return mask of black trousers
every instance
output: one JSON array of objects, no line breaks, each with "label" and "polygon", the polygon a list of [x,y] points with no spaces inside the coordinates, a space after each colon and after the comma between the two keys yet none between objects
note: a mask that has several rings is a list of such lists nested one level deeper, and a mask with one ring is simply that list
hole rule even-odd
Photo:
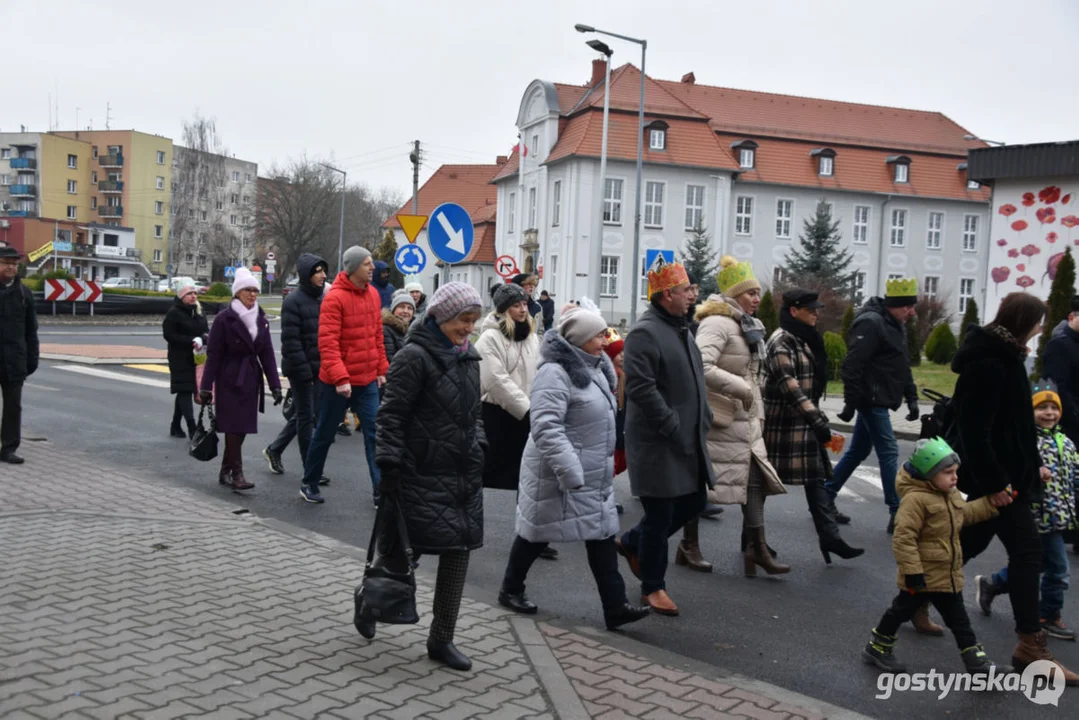
[{"label": "black trousers", "polygon": [[6,382],[0,383],[0,393],[3,405],[0,420],[0,451],[6,454],[15,452],[21,444],[21,401],[23,382]]},{"label": "black trousers", "polygon": [[[618,555],[613,536],[605,539],[585,541],[588,562],[597,586],[603,608],[608,610],[620,607],[627,602],[627,598],[625,584],[618,568]],[[502,591],[511,594],[524,593],[527,574],[532,565],[549,543],[544,542],[530,542],[517,535],[511,549],[502,585]]]},{"label": "black trousers", "polygon": [[925,592],[913,594],[906,591],[899,591],[890,608],[884,614],[876,627],[877,632],[894,637],[902,624],[911,620],[918,609],[927,602],[931,602],[941,615],[944,622],[954,635],[958,648],[962,651],[977,644],[976,637],[971,627],[970,621],[964,605],[962,593]]},{"label": "black trousers", "polygon": [[624,547],[636,553],[639,558],[642,578],[641,587],[642,595],[648,595],[659,590],[665,590],[665,577],[668,561],[668,539],[683,528],[687,522],[696,518],[705,507],[707,500],[705,487],[703,485],[697,492],[673,498],[640,497],[645,512],[638,525],[623,535],[621,541]]},{"label": "black trousers", "polygon": [[1042,542],[1028,501],[1018,501],[999,509],[999,515],[988,521],[965,527],[961,530],[961,543],[965,563],[986,549],[995,535],[1000,539],[1008,554],[1008,591],[1012,606],[1016,632],[1027,634],[1040,632],[1039,598],[1042,563]]},{"label": "black trousers", "polygon": [[286,417],[286,423],[276,438],[271,442],[269,448],[280,455],[295,437],[298,441],[298,447],[302,462],[306,461],[307,453],[314,429],[315,413],[317,402],[316,396],[318,387],[314,383],[291,382],[291,391],[293,398],[291,416]]},{"label": "black trousers", "polygon": [[193,408],[193,393],[189,392],[179,392],[175,394],[174,407],[174,411],[172,421],[172,429],[182,430],[181,423],[181,419],[185,421],[188,432],[190,435],[195,427],[195,422]]}]

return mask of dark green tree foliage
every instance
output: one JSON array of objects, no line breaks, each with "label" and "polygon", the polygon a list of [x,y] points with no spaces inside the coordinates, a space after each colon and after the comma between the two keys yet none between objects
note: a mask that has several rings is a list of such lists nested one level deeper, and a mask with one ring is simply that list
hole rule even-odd
[{"label": "dark green tree foliage", "polygon": [[910,317],[906,324],[906,334],[908,355],[911,366],[919,366],[921,362],[921,348],[919,340],[920,335],[918,325],[918,321],[916,317]]},{"label": "dark green tree foliage", "polygon": [[852,303],[847,309],[842,318],[841,325],[841,335],[845,342],[849,337],[849,331],[854,319],[855,313],[854,307]]},{"label": "dark green tree foliage", "polygon": [[949,365],[957,352],[957,342],[956,337],[947,323],[940,323],[931,333],[926,344],[926,357],[935,364],[944,365]]},{"label": "dark green tree foliage", "polygon": [[231,287],[229,284],[222,282],[214,282],[209,288],[206,294],[213,297],[229,297],[231,294]]},{"label": "dark green tree foliage", "polygon": [[828,369],[828,381],[837,381],[841,379],[841,373],[842,365],[847,353],[847,347],[846,343],[840,335],[834,332],[828,331],[823,333],[823,339],[827,357]]},{"label": "dark green tree foliage", "polygon": [[1071,311],[1071,301],[1075,293],[1076,269],[1070,246],[1057,265],[1047,304],[1048,308],[1043,331],[1039,344],[1035,364],[1035,377],[1040,377],[1042,372],[1042,366],[1045,349],[1051,339],[1054,328],[1063,320],[1067,319]]},{"label": "dark green tree foliage", "polygon": [[764,292],[757,313],[757,318],[764,324],[766,332],[766,338],[769,338],[779,326],[779,319],[777,307],[772,294],[771,290]]},{"label": "dark green tree foliage", "polygon": [[401,272],[397,269],[395,261],[395,256],[398,249],[394,233],[392,229],[387,229],[383,238],[372,252],[372,257],[376,260],[380,260],[385,262],[389,265],[390,271],[390,284],[397,289],[402,289],[405,283],[404,278]]},{"label": "dark green tree foliage", "polygon": [[835,294],[844,299],[849,298],[855,273],[850,268],[852,257],[850,251],[841,247],[840,221],[833,221],[828,205],[823,200],[817,204],[815,216],[804,221],[803,234],[799,236],[799,247],[793,247],[788,254],[784,269],[793,284],[798,286],[833,290]]},{"label": "dark green tree foliage", "polygon": [[959,333],[958,343],[961,347],[965,338],[968,329],[970,325],[980,325],[979,314],[979,310],[976,301],[972,298],[968,298],[966,310],[961,320],[960,335]]},{"label": "dark green tree foliage", "polygon": [[679,251],[681,261],[690,276],[698,281],[700,288],[700,297],[704,299],[719,291],[716,275],[719,265],[718,253],[713,249],[710,235],[700,223],[688,236],[685,242],[685,248]]}]

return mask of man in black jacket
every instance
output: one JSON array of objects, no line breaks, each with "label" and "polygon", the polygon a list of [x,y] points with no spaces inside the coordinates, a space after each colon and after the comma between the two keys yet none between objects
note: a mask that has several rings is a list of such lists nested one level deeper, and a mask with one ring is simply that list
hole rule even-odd
[{"label": "man in black jacket", "polygon": [[32,292],[19,281],[17,266],[21,255],[13,248],[3,245],[0,249],[0,390],[3,406],[0,421],[0,463],[21,464],[25,461],[16,453],[21,441],[21,396],[24,380],[36,371],[39,361],[38,327]]},{"label": "man in black jacket", "polygon": [[909,410],[907,421],[917,420],[920,414],[917,399],[917,389],[913,381],[907,347],[905,324],[914,314],[917,297],[917,279],[890,279],[886,285],[886,296],[870,298],[856,316],[848,335],[848,351],[841,373],[844,386],[844,409],[838,416],[839,420],[850,421],[857,410],[857,419],[848,449],[834,469],[834,477],[825,484],[833,500],[857,467],[875,449],[879,464],[884,497],[891,516],[887,528],[889,535],[894,528],[894,517],[899,505],[895,482],[898,466],[898,446],[891,423],[890,411],[898,409],[905,401]]},{"label": "man in black jacket", "polygon": [[1079,446],[1079,295],[1071,299],[1070,313],[1059,329],[1055,329],[1044,353],[1042,377],[1050,379],[1056,384],[1063,404],[1063,413],[1060,424],[1066,435]]},{"label": "man in black jacket", "polygon": [[[320,367],[320,355],[318,341],[319,315],[328,265],[321,257],[306,252],[298,260],[299,289],[286,297],[282,305],[281,324],[281,340],[282,374],[289,379],[292,398],[292,411],[279,435],[263,452],[273,474],[284,474],[281,456],[292,439],[298,437],[301,460],[305,462],[314,426],[317,381]],[[321,484],[328,484],[328,479],[323,477]]]}]

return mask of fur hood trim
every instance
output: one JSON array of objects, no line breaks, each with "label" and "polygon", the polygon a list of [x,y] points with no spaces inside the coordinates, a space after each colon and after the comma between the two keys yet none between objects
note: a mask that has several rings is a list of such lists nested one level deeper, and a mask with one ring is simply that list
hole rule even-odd
[{"label": "fur hood trim", "polygon": [[549,363],[558,364],[566,371],[572,384],[578,388],[585,388],[592,380],[592,370],[597,365],[601,368],[613,393],[617,392],[617,378],[613,365],[605,353],[596,359],[570,344],[557,330],[551,329],[544,334],[540,352],[539,366]]},{"label": "fur hood trim", "polygon": [[408,332],[410,325],[387,309],[382,309],[382,324],[390,328],[399,334],[404,335]]}]

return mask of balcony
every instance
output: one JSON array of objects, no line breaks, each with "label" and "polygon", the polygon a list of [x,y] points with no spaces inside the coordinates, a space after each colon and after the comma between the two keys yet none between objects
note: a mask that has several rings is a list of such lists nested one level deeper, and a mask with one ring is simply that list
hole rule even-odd
[{"label": "balcony", "polygon": [[28,184],[14,184],[9,186],[10,194],[14,197],[35,197],[37,189],[36,185]]},{"label": "balcony", "polygon": [[141,259],[142,255],[142,250],[138,248],[127,248],[126,253],[127,257],[137,259]]},{"label": "balcony", "polygon": [[98,188],[101,193],[122,193],[124,185],[123,181],[115,181],[110,180],[106,181],[102,181],[98,183]]},{"label": "balcony", "polygon": [[37,163],[35,158],[10,158],[10,167],[13,169],[36,169]]},{"label": "balcony", "polygon": [[9,217],[28,218],[34,218],[38,216],[36,210],[10,210],[12,211],[7,211],[6,215]]},{"label": "balcony", "polygon": [[121,168],[124,164],[124,158],[122,153],[115,153],[113,154],[101,154],[98,158],[100,166],[106,168]]},{"label": "balcony", "polygon": [[123,217],[123,210],[122,206],[104,206],[98,206],[98,215],[103,218],[119,218]]}]

